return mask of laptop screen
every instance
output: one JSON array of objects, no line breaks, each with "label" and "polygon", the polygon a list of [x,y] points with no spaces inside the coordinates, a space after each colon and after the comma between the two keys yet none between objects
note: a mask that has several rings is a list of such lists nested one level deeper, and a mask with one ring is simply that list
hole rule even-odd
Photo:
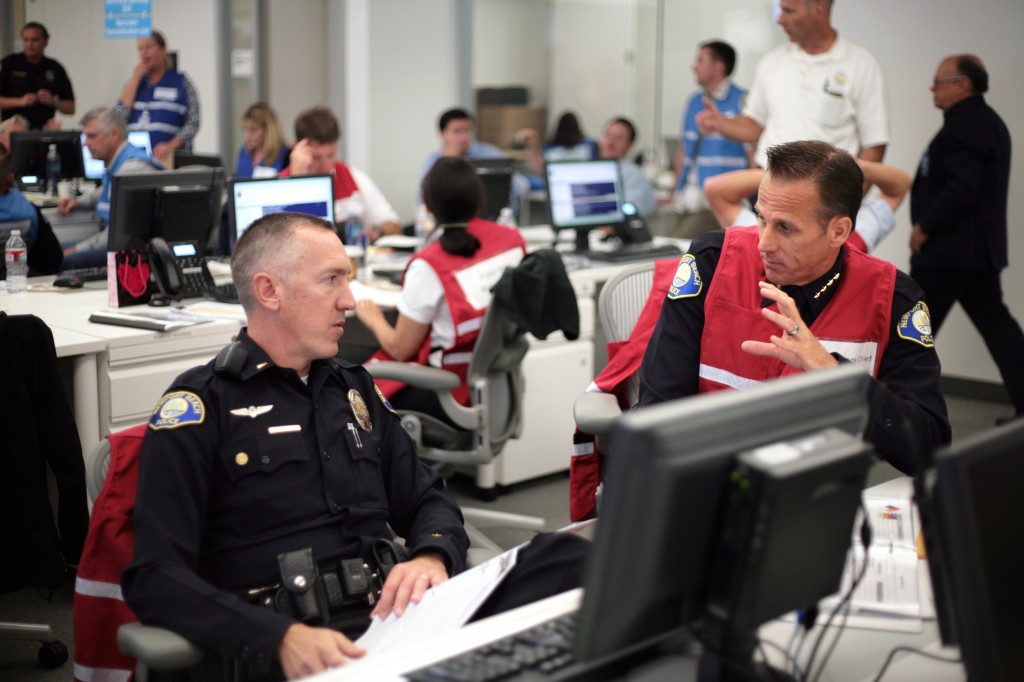
[{"label": "laptop screen", "polygon": [[229,215],[231,220],[230,229],[232,247],[235,242],[255,220],[265,215],[278,212],[291,211],[309,214],[334,222],[334,208],[333,175],[294,176],[269,178],[237,178],[231,181]]},{"label": "laptop screen", "polygon": [[619,162],[615,160],[549,162],[545,166],[552,227],[556,229],[620,224],[624,220],[622,183],[620,175]]},{"label": "laptop screen", "polygon": [[[94,159],[85,143],[85,134],[82,132],[81,139],[82,156],[84,171],[84,178],[101,182],[105,168],[105,163],[99,159]],[[128,133],[128,143],[134,146],[145,150],[147,155],[152,157],[152,148],[150,136],[148,131],[135,130]]]}]

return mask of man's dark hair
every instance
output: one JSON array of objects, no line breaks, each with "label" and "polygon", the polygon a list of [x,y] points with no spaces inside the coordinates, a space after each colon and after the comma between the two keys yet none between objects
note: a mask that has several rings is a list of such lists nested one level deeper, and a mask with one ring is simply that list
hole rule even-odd
[{"label": "man's dark hair", "polygon": [[[484,201],[484,187],[474,167],[462,157],[440,157],[424,177],[421,187],[424,203],[434,216],[438,226],[465,224],[477,215]],[[480,242],[463,227],[445,228],[440,241],[442,249],[451,254],[470,257],[480,248]]]},{"label": "man's dark hair", "polygon": [[735,67],[736,61],[736,53],[734,48],[729,44],[723,41],[717,40],[713,40],[701,44],[701,49],[708,49],[713,59],[722,63],[725,67],[725,76],[731,75]]},{"label": "man's dark hair", "polygon": [[981,61],[977,56],[969,54],[959,55],[956,59],[956,67],[957,73],[966,77],[971,82],[972,92],[979,94],[987,93],[988,87],[988,74]]},{"label": "man's dark hair", "polygon": [[310,214],[294,212],[279,212],[265,215],[255,220],[236,242],[231,259],[232,279],[237,291],[240,302],[246,311],[253,310],[256,302],[251,286],[253,276],[260,271],[271,269],[276,265],[279,270],[286,271],[301,255],[296,240],[292,239],[293,230],[302,225],[328,230],[336,234],[336,228],[331,222]]},{"label": "man's dark hair", "polygon": [[615,117],[607,124],[610,126],[617,123],[625,126],[629,131],[631,143],[635,142],[637,133],[635,125],[628,119],[624,117]]},{"label": "man's dark hair", "polygon": [[466,109],[460,108],[451,108],[442,113],[438,123],[439,131],[443,132],[451,121],[460,120],[468,120],[473,123],[474,117]]},{"label": "man's dark hair", "polygon": [[299,113],[295,120],[294,126],[296,142],[306,139],[322,144],[336,143],[340,138],[340,129],[337,119],[328,107],[318,105],[305,110]]},{"label": "man's dark hair", "polygon": [[850,154],[821,141],[798,141],[770,147],[767,151],[767,172],[774,181],[793,182],[812,180],[817,187],[820,201],[818,220],[824,229],[834,216],[848,216],[854,223],[861,203],[864,179],[862,170]]},{"label": "man's dark hair", "polygon": [[30,21],[23,26],[22,31],[23,32],[28,29],[34,29],[39,30],[44,40],[48,40],[50,36],[47,29],[42,23],[35,21]]}]

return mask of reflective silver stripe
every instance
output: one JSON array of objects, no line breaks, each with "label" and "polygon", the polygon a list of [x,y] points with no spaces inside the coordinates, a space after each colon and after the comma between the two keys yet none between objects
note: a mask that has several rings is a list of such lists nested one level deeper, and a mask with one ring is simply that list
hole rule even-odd
[{"label": "reflective silver stripe", "polygon": [[74,678],[83,682],[126,682],[131,678],[132,671],[110,668],[98,668],[86,666],[75,662],[73,670]]},{"label": "reflective silver stripe", "polygon": [[170,111],[175,113],[184,114],[187,110],[187,106],[174,101],[150,100],[152,101],[137,103],[133,108],[140,110],[159,110]]},{"label": "reflective silver stripe", "polygon": [[722,369],[711,367],[702,363],[699,366],[699,374],[700,378],[741,390],[751,388],[760,384],[761,382],[743,377],[737,375]]},{"label": "reflective silver stripe", "polygon": [[572,449],[572,455],[573,457],[592,454],[594,453],[594,442],[585,442],[583,443],[574,443]]},{"label": "reflective silver stripe", "polygon": [[459,353],[445,354],[443,362],[444,365],[463,364],[469,364],[472,356],[472,352],[465,352],[463,353]]},{"label": "reflective silver stripe", "polygon": [[77,576],[75,584],[75,593],[87,596],[109,598],[124,601],[122,590],[120,584],[85,579]]},{"label": "reflective silver stripe", "polygon": [[481,316],[463,322],[458,325],[456,329],[458,335],[463,335],[469,332],[481,329],[483,317]]}]

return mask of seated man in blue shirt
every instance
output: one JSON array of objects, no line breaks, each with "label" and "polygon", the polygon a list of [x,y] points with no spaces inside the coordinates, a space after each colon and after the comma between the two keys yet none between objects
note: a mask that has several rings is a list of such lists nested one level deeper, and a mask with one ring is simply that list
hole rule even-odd
[{"label": "seated man in blue shirt", "polygon": [[117,173],[136,173],[165,169],[162,165],[148,156],[144,150],[127,143],[128,133],[124,118],[113,108],[98,107],[91,110],[82,117],[81,123],[86,145],[93,157],[106,163],[101,185],[91,192],[78,198],[66,197],[59,200],[58,211],[65,216],[77,207],[95,207],[96,214],[104,224],[104,229],[92,236],[65,250],[64,268],[100,267],[106,264],[106,258],[111,202],[110,195],[113,175]]},{"label": "seated man in blue shirt", "polygon": [[630,161],[628,157],[636,138],[636,128],[631,121],[623,117],[612,118],[606,126],[599,146],[601,159],[618,159],[625,200],[634,204],[642,216],[649,217],[654,214],[657,204],[656,197],[649,181],[640,167]]}]

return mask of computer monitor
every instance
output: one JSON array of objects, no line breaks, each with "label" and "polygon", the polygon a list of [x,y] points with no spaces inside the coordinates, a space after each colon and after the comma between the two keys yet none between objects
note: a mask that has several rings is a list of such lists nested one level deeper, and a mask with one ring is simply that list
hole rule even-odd
[{"label": "computer monitor", "polygon": [[267,178],[234,178],[229,181],[229,204],[228,208],[230,244],[232,249],[234,244],[255,220],[267,214],[285,211],[291,211],[310,214],[334,222],[334,203],[333,176],[329,174],[321,175],[293,176]]},{"label": "computer monitor", "polygon": [[61,160],[61,177],[65,179],[79,178],[83,176],[83,165],[79,130],[69,130],[49,131],[34,130],[11,133],[11,144],[12,170],[20,187],[27,191],[42,191],[46,185],[46,158],[50,144],[55,144]]},{"label": "computer monitor", "polygon": [[1020,520],[1024,517],[1024,501],[1019,484],[1024,478],[1024,419],[992,429],[966,439],[936,453],[933,467],[917,480],[917,495],[942,642],[959,646],[969,680],[1024,680],[1024,662],[1017,648],[1024,637],[1024,596],[1017,556]]},{"label": "computer monitor", "polygon": [[[105,169],[105,163],[99,159],[94,159],[85,143],[85,136],[83,132],[80,140],[82,153],[83,177],[89,180],[101,182]],[[145,150],[147,155],[152,157],[152,146],[149,131],[128,131],[128,144]]]},{"label": "computer monitor", "polygon": [[163,171],[114,175],[112,180],[108,251],[142,248],[154,237],[162,237],[168,242],[197,242],[204,250],[210,238],[219,229],[224,182],[223,169],[206,168],[191,170]]},{"label": "computer monitor", "polygon": [[495,158],[469,158],[468,160],[474,167],[484,186],[484,200],[479,216],[485,220],[496,221],[502,209],[511,206],[512,181],[516,168],[516,161],[508,157],[499,157]]},{"label": "computer monitor", "polygon": [[222,158],[219,154],[203,154],[190,151],[175,150],[174,155],[174,168],[183,168],[193,166],[220,167],[224,166]]},{"label": "computer monitor", "polygon": [[619,162],[615,160],[591,160],[587,161],[567,161],[546,163],[545,168],[551,227],[557,232],[563,229],[572,229],[576,231],[576,252],[583,253],[588,250],[588,234],[593,228],[605,226],[619,228],[625,220],[623,209],[624,197]]},{"label": "computer monitor", "polygon": [[573,650],[579,661],[599,663],[672,636],[709,641],[715,650],[732,655],[740,666],[751,665],[753,631],[761,622],[794,609],[811,606],[838,588],[872,448],[859,438],[868,421],[867,389],[871,378],[862,370],[848,365],[768,382],[746,391],[717,392],[644,408],[624,415],[612,429],[601,514],[584,579],[584,592]]}]

